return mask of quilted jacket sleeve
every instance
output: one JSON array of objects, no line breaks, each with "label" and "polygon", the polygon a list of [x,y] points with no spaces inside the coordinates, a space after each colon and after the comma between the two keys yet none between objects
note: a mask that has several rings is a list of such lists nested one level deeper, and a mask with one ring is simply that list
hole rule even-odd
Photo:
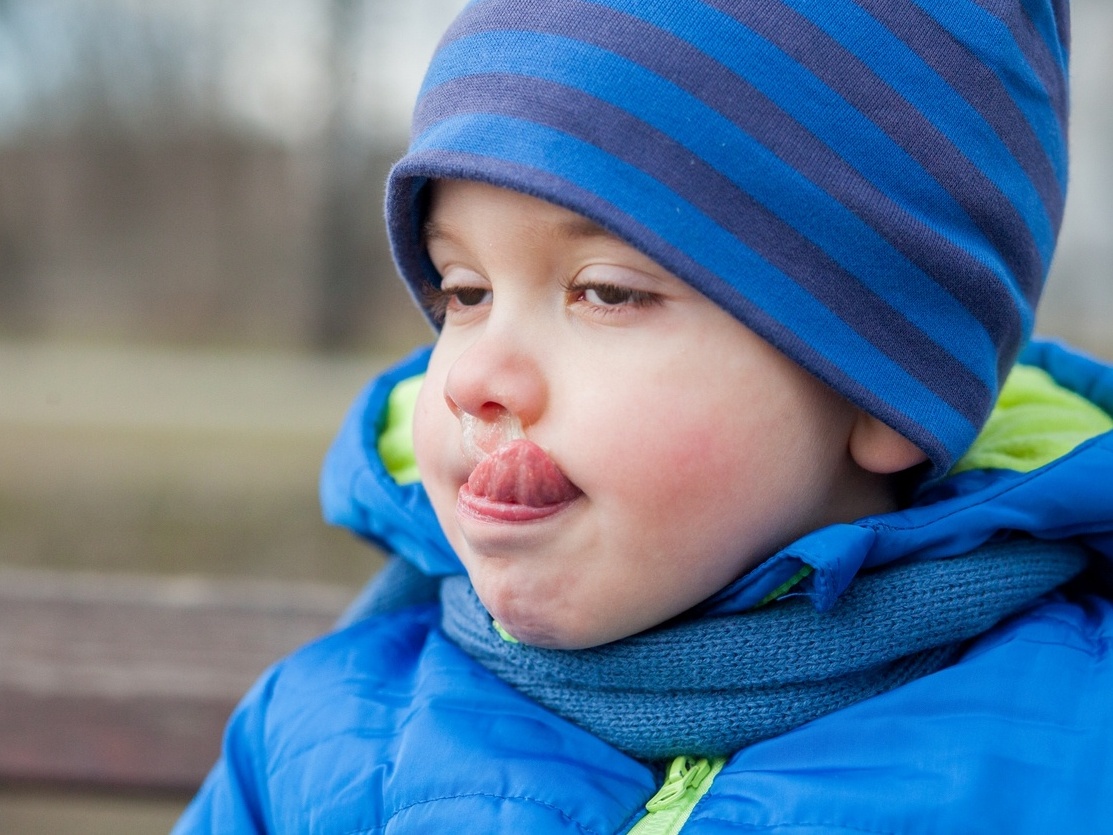
[{"label": "quilted jacket sleeve", "polygon": [[199,835],[203,833],[236,833],[242,835],[268,832],[265,771],[261,758],[266,709],[276,675],[274,668],[259,680],[238,705],[226,727],[221,756],[202,786],[172,831],[172,835]]}]

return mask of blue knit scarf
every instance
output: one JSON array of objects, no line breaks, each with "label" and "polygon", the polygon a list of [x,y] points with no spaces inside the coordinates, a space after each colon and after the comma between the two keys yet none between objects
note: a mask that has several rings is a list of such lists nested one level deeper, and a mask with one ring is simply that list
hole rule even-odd
[{"label": "blue knit scarf", "polygon": [[941,669],[956,659],[964,643],[1078,574],[1088,561],[1081,546],[1025,540],[987,546],[961,557],[900,564],[858,576],[832,611],[820,613],[803,597],[785,599],[759,609],[721,617],[677,621],[607,645],[579,651],[546,650],[502,640],[465,576],[447,578],[441,586],[444,632],[478,662],[529,697],[636,758],[649,762],[682,755],[722,756]]}]

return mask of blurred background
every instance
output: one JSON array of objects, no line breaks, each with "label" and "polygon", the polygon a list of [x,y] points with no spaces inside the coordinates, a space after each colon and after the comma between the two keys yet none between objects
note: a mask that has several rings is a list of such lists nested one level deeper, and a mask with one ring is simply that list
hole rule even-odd
[{"label": "blurred background", "polygon": [[321,522],[316,489],[320,460],[358,388],[383,365],[431,336],[394,274],[380,220],[384,174],[405,148],[410,110],[434,44],[463,0],[0,0],[0,833],[165,833],[218,750],[220,727],[235,699],[272,659],[324,630],[380,563],[374,550]]},{"label": "blurred background", "polygon": [[[222,610],[260,612],[259,600],[314,601],[305,630],[325,624],[379,564],[372,549],[321,523],[315,494],[319,462],[350,400],[368,376],[430,335],[393,273],[380,218],[384,176],[405,145],[409,111],[437,37],[464,0],[0,0],[0,602],[0,712],[6,690],[42,695],[67,685],[66,674],[26,661],[75,643],[44,620],[38,631],[22,628],[38,612],[86,612],[130,605],[139,600],[179,607],[217,599]],[[1074,0],[1072,180],[1067,219],[1037,329],[1113,360],[1113,1]],[[69,774],[60,788],[33,770],[20,779],[0,775],[0,832],[158,832],[167,829],[188,795],[180,777],[137,788]],[[262,626],[274,640],[243,664],[243,680],[253,679],[265,657],[305,638]],[[36,734],[25,713],[0,721],[0,734]],[[104,697],[112,687],[73,679]]]}]

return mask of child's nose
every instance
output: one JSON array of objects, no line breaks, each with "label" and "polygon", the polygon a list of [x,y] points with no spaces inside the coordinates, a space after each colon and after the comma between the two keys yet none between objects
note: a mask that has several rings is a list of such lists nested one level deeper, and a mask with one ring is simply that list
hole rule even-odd
[{"label": "child's nose", "polygon": [[547,390],[539,348],[523,335],[510,330],[489,330],[457,356],[448,373],[445,386],[445,399],[450,409],[459,417],[466,414],[485,422],[496,423],[510,416],[523,426],[528,426],[538,421],[546,406]]}]

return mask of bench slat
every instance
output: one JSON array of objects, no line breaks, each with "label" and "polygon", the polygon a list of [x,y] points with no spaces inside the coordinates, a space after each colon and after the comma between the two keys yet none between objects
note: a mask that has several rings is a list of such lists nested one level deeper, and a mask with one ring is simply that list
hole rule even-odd
[{"label": "bench slat", "polygon": [[353,595],[352,589],[288,583],[99,575],[0,569],[0,780],[133,789],[191,791],[200,783],[218,754],[223,725],[237,700],[270,663],[329,629]]}]

